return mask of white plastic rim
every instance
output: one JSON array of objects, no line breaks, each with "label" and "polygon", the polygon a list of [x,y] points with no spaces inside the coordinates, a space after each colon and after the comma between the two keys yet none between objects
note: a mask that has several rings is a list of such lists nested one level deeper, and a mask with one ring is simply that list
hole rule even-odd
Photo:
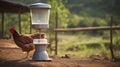
[{"label": "white plastic rim", "polygon": [[48,39],[34,39],[33,42],[33,44],[49,44],[47,40]]}]

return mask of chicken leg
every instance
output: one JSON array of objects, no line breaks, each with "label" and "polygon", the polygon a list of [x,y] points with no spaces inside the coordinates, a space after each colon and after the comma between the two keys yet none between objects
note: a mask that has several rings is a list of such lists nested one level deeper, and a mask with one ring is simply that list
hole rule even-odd
[{"label": "chicken leg", "polygon": [[29,54],[29,50],[28,52],[27,50],[25,59],[29,60],[30,59]]}]

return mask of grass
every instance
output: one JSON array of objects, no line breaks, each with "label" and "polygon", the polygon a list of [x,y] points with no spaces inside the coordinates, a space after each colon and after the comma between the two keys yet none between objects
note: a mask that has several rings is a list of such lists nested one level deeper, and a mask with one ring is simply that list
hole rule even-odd
[{"label": "grass", "polygon": [[[68,34],[67,35],[63,34],[59,34],[58,37],[58,56],[62,56],[66,54],[69,54],[76,57],[80,58],[89,57],[93,55],[97,55],[110,58],[111,56],[109,48],[109,39],[103,39],[103,36],[96,36],[82,35],[84,34],[80,35],[74,35],[76,34],[72,35]],[[115,50],[115,56],[120,56],[120,50],[116,51],[118,50]],[[117,47],[117,49],[120,48],[120,47]],[[118,44],[117,46],[119,46]]]},{"label": "grass", "polygon": [[94,37],[86,35],[58,35],[58,40],[59,38],[58,43],[58,56],[62,56],[66,54],[74,55],[75,56],[80,58],[85,57],[87,57],[93,55],[97,55],[110,56],[109,53],[108,44],[109,46],[109,41],[107,40],[103,40],[102,37],[98,36],[100,37]]}]

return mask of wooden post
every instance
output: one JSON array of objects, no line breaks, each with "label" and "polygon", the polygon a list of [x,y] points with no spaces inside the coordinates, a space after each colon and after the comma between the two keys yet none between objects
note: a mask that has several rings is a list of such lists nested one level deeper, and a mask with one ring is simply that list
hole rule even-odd
[{"label": "wooden post", "polygon": [[113,20],[113,16],[111,16],[110,27],[111,27],[110,32],[110,49],[111,55],[113,62],[115,59],[113,49],[113,35],[112,30],[113,32],[112,28]]},{"label": "wooden post", "polygon": [[4,38],[4,12],[2,12],[2,38]]},{"label": "wooden post", "polygon": [[19,21],[18,20],[19,24],[19,32],[21,35],[21,12],[19,11],[18,15],[18,19]]},{"label": "wooden post", "polygon": [[32,23],[32,19],[31,21],[32,18],[30,14],[30,35],[32,32],[32,25],[31,27]]},{"label": "wooden post", "polygon": [[[57,38],[58,35],[56,31],[55,33],[55,55],[57,55],[58,49],[58,36]],[[55,27],[57,30],[58,26],[58,12],[56,10],[56,25]]]}]

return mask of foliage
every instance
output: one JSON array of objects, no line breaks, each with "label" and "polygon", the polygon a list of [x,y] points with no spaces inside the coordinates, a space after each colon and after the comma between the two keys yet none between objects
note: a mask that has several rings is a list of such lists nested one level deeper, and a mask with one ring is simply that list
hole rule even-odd
[{"label": "foliage", "polygon": [[56,27],[54,26],[56,23],[55,19],[56,21],[56,11],[58,14],[58,19],[59,25],[58,23],[59,27],[61,27],[66,28],[69,21],[68,16],[69,18],[69,12],[67,8],[66,8],[62,2],[62,0],[48,0],[48,3],[51,4],[52,8],[51,10],[50,23],[51,26],[49,27],[53,29]]},{"label": "foliage", "polygon": [[105,57],[110,57],[109,46],[109,40],[104,40],[100,37],[94,37],[86,35],[75,35],[77,34],[73,35],[61,35],[60,33],[59,37],[59,41],[58,45],[59,43],[58,47],[59,45],[58,50],[58,55],[60,56],[66,54],[74,55],[80,58],[84,57],[88,57],[92,55],[99,55]]},{"label": "foliage", "polygon": [[[13,1],[23,3],[28,5],[33,3],[40,2],[47,3],[51,5],[52,6],[51,10],[50,19],[50,25],[49,32],[53,32],[54,27],[55,29],[56,19],[56,12],[58,12],[58,27],[61,28],[71,28],[84,27],[105,26],[109,25],[110,17],[110,15],[113,15],[114,16],[116,21],[115,20],[114,25],[120,25],[119,14],[120,16],[119,5],[120,1],[118,0],[89,0],[90,1],[86,0],[11,0]],[[26,15],[22,15],[22,32],[26,34],[29,33],[29,27],[30,29],[29,22],[30,22],[29,18],[30,18],[28,14],[24,14]],[[17,25],[17,30],[19,30],[18,27],[18,23],[15,22],[18,22],[17,16],[18,17],[16,13],[16,16],[11,15],[11,17],[17,18],[13,20],[15,21],[11,21],[10,15],[5,18],[6,19],[5,22],[6,22],[5,25],[7,27],[11,26],[13,23],[16,27]],[[94,35],[97,34],[95,35],[100,35],[101,31],[92,31],[88,34]],[[6,34],[8,34],[8,28],[5,29]],[[36,32],[34,29],[33,32]],[[13,22],[11,23],[8,22]]]},{"label": "foliage", "polygon": [[114,13],[114,15],[118,15],[119,16],[120,15],[119,11],[120,1],[118,0],[108,0],[110,1],[106,0],[78,0],[72,1],[74,0],[69,0],[66,2],[64,2],[66,7],[70,9],[70,11],[72,11],[74,13],[78,13],[82,11],[82,12],[86,11],[87,12],[91,12],[92,10],[93,14],[90,14],[94,16],[96,13],[98,15],[97,11],[99,11],[99,13],[107,12],[113,15]]},{"label": "foliage", "polygon": [[116,31],[116,33],[115,37],[114,42],[113,42],[115,47],[113,48],[116,50],[120,50],[120,32]]}]

